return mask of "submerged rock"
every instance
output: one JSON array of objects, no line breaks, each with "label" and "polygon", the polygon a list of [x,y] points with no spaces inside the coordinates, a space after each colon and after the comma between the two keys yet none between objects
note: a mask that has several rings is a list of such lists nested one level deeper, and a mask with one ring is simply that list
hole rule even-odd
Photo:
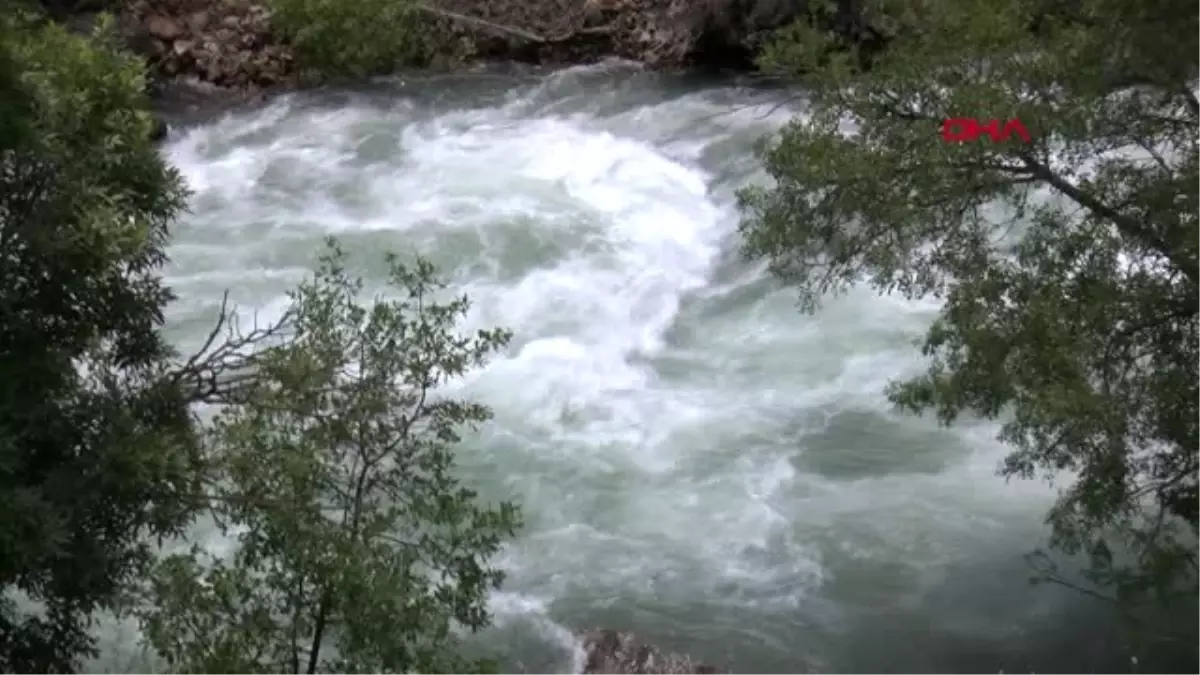
[{"label": "submerged rock", "polygon": [[169,133],[169,127],[167,122],[160,116],[155,114],[152,119],[152,127],[150,133],[150,140],[154,142],[158,142],[166,139]]},{"label": "submerged rock", "polygon": [[609,629],[596,629],[581,634],[585,659],[583,674],[594,674],[718,673],[722,672],[712,666],[697,662],[685,655],[663,651],[642,641],[631,633]]}]

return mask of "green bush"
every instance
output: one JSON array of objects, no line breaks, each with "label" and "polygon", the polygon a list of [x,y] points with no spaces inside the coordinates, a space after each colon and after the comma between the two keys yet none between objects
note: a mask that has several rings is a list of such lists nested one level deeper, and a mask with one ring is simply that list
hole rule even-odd
[{"label": "green bush", "polygon": [[465,43],[454,38],[438,18],[410,0],[358,0],[354,2],[339,0],[272,0],[272,22],[279,36],[291,46],[302,69],[327,77],[362,77],[387,73],[404,66],[426,66],[443,59],[459,60],[467,55]]}]

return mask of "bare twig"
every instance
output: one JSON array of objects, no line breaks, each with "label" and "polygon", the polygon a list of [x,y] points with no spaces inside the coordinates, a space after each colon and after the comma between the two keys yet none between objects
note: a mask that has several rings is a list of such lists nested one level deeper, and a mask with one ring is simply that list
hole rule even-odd
[{"label": "bare twig", "polygon": [[422,4],[416,4],[417,10],[443,18],[499,33],[521,38],[531,42],[540,43],[546,43],[547,39],[541,35],[516,27],[499,24],[479,18]]},{"label": "bare twig", "polygon": [[[235,400],[239,392],[255,379],[255,362],[263,346],[277,339],[290,329],[293,314],[290,310],[276,321],[265,327],[255,327],[248,332],[242,333],[234,309],[229,306],[227,293],[223,296],[219,317],[200,348],[170,375],[171,379],[184,389],[187,400],[196,403],[228,403]],[[225,336],[224,341],[218,340],[223,332]]]},{"label": "bare twig", "polygon": [[589,27],[582,26],[567,30],[558,35],[549,37],[524,29],[505,24],[501,24],[484,19],[423,4],[416,4],[416,9],[422,12],[489,31],[515,37],[538,44],[552,44],[566,41],[579,36],[608,34],[612,32],[616,22],[601,26]]}]

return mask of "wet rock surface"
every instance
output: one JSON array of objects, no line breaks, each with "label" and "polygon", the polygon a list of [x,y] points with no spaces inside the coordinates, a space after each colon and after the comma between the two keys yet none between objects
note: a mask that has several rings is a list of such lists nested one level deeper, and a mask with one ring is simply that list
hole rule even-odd
[{"label": "wet rock surface", "polygon": [[685,655],[663,651],[642,641],[631,633],[608,629],[597,629],[581,633],[581,638],[585,655],[585,662],[582,672],[586,674],[602,674],[713,673],[723,672],[712,666],[697,662]]}]

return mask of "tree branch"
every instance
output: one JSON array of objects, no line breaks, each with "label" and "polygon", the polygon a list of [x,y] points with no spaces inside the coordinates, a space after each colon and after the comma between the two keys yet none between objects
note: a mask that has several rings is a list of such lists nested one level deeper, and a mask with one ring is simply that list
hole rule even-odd
[{"label": "tree branch", "polygon": [[1164,256],[1183,274],[1194,284],[1198,282],[1200,271],[1195,262],[1187,260],[1158,236],[1117,211],[1093,195],[1082,190],[1053,171],[1046,165],[1038,161],[1029,152],[1019,152],[1018,156],[1034,175],[1098,216],[1112,222],[1124,234],[1148,244]]},{"label": "tree branch", "polygon": [[499,33],[521,38],[534,43],[546,43],[547,39],[540,35],[520,28],[499,24],[479,18],[422,4],[416,4],[415,8],[419,11],[434,15],[443,18]]},{"label": "tree branch", "polygon": [[1190,86],[1188,85],[1183,85],[1182,90],[1189,108],[1194,116],[1200,116],[1200,102]]},{"label": "tree branch", "polygon": [[518,38],[538,44],[551,44],[565,41],[577,36],[588,35],[600,35],[612,33],[615,22],[606,25],[593,27],[581,27],[567,31],[560,35],[552,37],[545,36],[520,28],[508,25],[496,23],[488,20],[423,4],[418,4],[414,7],[419,11],[453,21],[469,25],[489,31]]},{"label": "tree branch", "polygon": [[[238,391],[255,378],[254,365],[259,347],[284,334],[291,326],[293,315],[291,309],[276,321],[263,328],[256,327],[244,334],[241,330],[235,313],[228,303],[228,291],[223,297],[218,319],[199,349],[173,372],[168,376],[184,389],[187,401],[199,403],[227,403],[236,398]],[[221,332],[226,334],[225,341],[216,347]]]}]

